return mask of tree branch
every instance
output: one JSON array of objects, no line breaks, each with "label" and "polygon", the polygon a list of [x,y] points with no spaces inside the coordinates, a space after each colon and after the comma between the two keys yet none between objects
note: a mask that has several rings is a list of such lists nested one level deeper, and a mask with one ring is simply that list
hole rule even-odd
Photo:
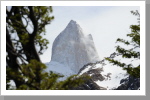
[{"label": "tree branch", "polygon": [[30,11],[30,15],[29,16],[31,20],[34,27],[34,30],[32,34],[32,39],[34,39],[37,33],[38,29],[38,22],[34,14],[33,8],[34,7],[30,6],[28,7]]}]

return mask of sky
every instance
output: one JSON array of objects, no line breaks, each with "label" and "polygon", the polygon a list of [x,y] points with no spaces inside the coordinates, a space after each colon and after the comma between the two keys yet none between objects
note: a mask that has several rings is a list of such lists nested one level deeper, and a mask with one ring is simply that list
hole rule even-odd
[{"label": "sky", "polygon": [[46,26],[46,34],[44,37],[49,40],[48,48],[44,53],[44,54],[40,56],[42,62],[50,62],[53,42],[58,35],[62,32],[70,21],[71,20],[73,20],[77,22],[83,30],[84,33],[87,34],[91,34],[93,38],[96,49],[99,55],[100,59],[102,59],[105,57],[109,57],[111,53],[112,53],[115,51],[115,47],[117,44],[116,42],[117,38],[129,39],[126,36],[126,34],[130,33],[130,28],[129,30],[130,25],[137,24],[137,17],[132,15],[130,11],[134,10],[139,10],[140,13],[140,7],[136,6],[53,6],[53,12],[51,15],[55,16],[54,20],[50,24]]}]

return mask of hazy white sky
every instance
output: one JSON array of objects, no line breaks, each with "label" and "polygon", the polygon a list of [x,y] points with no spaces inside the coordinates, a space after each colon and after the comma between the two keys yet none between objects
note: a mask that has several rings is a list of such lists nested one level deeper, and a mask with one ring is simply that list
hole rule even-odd
[{"label": "hazy white sky", "polygon": [[46,26],[46,36],[43,36],[48,39],[50,43],[49,42],[48,48],[44,53],[44,54],[40,56],[42,61],[45,62],[49,62],[51,59],[51,51],[54,39],[59,35],[59,33],[63,31],[71,19],[77,21],[85,33],[90,34],[92,34],[95,45],[100,58],[101,60],[102,58],[110,56],[110,54],[114,52],[115,50],[116,43],[115,43],[117,38],[126,38],[126,33],[127,35],[130,31],[129,26],[132,24],[137,24],[137,17],[133,16],[130,12],[132,10],[139,10],[140,12],[140,7],[134,6],[88,6],[83,6],[85,7],[79,6],[53,6],[53,11],[52,15],[54,15],[55,19],[52,21],[50,25]]}]

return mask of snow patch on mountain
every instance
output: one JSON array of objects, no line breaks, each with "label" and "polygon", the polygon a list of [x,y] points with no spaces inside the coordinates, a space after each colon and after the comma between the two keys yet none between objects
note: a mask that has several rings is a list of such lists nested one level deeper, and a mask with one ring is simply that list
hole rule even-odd
[{"label": "snow patch on mountain", "polygon": [[54,71],[52,72],[57,73],[63,75],[65,76],[63,77],[58,79],[61,81],[64,80],[68,77],[72,75],[77,74],[69,68],[69,67],[62,64],[58,62],[52,61],[44,64],[47,64],[45,65],[49,67],[45,70],[48,72],[49,71]]},{"label": "snow patch on mountain", "polygon": [[[118,88],[116,87],[120,86],[120,81],[124,78],[128,77],[128,75],[126,75],[126,71],[123,70],[119,68],[114,66],[113,68],[115,69],[119,69],[115,71],[114,71],[110,69],[109,70],[110,66],[105,67],[107,66],[103,67],[104,68],[104,72],[101,73],[104,77],[105,75],[105,80],[103,81],[96,81],[96,83],[100,86],[107,88],[109,90],[113,89],[114,88]],[[109,73],[111,73],[110,78],[106,77],[106,75]]]}]

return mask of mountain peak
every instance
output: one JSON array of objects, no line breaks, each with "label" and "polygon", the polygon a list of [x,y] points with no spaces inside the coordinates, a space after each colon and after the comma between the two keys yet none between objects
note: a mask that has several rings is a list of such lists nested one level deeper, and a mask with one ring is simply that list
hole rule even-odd
[{"label": "mountain peak", "polygon": [[73,20],[70,20],[69,24],[67,25],[70,26],[79,26],[77,22]]},{"label": "mountain peak", "polygon": [[52,52],[51,62],[52,61],[54,61],[60,63],[65,66],[70,68],[73,72],[78,73],[78,72],[85,64],[94,62],[99,61],[99,58],[95,48],[94,43],[92,39],[86,37],[83,32],[82,29],[78,23],[77,25],[77,22],[73,20],[71,20],[65,29],[58,35],[53,43]]},{"label": "mountain peak", "polygon": [[72,20],[70,20],[70,23],[76,23],[76,21]]},{"label": "mountain peak", "polygon": [[79,24],[75,21],[74,20],[70,20],[70,21],[66,27],[63,31],[64,32],[60,32],[62,33],[68,36],[68,35],[72,37],[69,38],[74,37],[72,38],[79,37],[81,36],[82,38],[84,34],[83,35],[82,29]]}]

